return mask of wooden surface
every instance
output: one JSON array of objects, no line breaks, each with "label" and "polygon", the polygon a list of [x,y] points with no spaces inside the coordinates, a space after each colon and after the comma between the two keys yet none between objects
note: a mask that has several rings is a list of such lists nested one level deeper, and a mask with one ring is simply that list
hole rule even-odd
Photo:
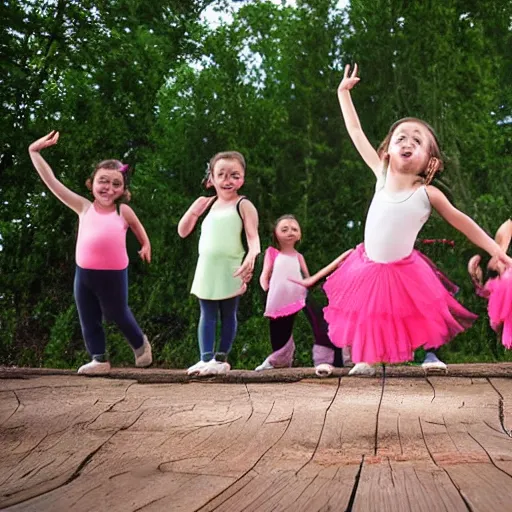
[{"label": "wooden surface", "polygon": [[[512,379],[505,377],[463,377],[437,376],[359,378],[340,376],[323,380],[310,378],[294,382],[204,382],[185,380],[181,383],[162,384],[156,369],[156,383],[142,384],[133,379],[90,378],[73,375],[35,375],[30,371],[4,369],[0,379],[0,509],[12,511],[247,511],[428,511],[512,511]],[[149,372],[139,371],[147,382]]]}]

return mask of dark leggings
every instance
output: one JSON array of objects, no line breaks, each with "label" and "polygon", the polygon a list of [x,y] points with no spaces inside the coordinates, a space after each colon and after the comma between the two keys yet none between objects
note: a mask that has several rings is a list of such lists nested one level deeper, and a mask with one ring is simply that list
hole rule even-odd
[{"label": "dark leggings", "polygon": [[[314,340],[315,345],[319,345],[334,350],[337,348],[331,342],[328,336],[328,327],[324,319],[322,308],[308,297],[306,301],[306,305],[303,310],[313,330]],[[294,322],[298,313],[295,313],[288,316],[280,317],[274,319],[270,317],[270,334],[272,349],[275,352],[283,348],[290,338],[292,334]]]},{"label": "dark leggings", "polygon": [[[221,300],[210,300],[200,299],[200,318],[198,328],[198,334],[201,356],[201,360],[206,362],[211,360],[214,356],[217,361],[226,361],[227,355],[231,349],[237,330],[237,312],[240,296]],[[218,352],[214,352],[217,322],[220,312],[221,330],[221,338]]]},{"label": "dark leggings", "polygon": [[137,351],[143,344],[143,334],[132,313],[128,306],[128,286],[127,269],[121,270],[100,270],[84,269],[77,266],[74,283],[74,295],[78,311],[82,332],[87,350],[92,358],[100,361],[105,359],[106,348],[105,335],[103,327],[103,320],[114,322],[125,336],[133,349]]}]

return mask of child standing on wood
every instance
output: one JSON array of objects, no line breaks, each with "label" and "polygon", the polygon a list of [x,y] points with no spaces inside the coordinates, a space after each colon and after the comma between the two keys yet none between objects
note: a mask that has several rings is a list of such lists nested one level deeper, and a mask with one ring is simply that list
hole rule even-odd
[{"label": "child standing on wood", "polygon": [[312,327],[314,336],[313,359],[317,375],[323,377],[330,376],[334,368],[335,348],[329,340],[325,323],[322,313],[312,302],[307,300],[307,290],[296,282],[304,277],[309,278],[309,272],[305,259],[295,248],[296,244],[301,240],[302,235],[300,226],[295,216],[287,214],[280,217],[276,222],[273,233],[273,240],[274,246],[269,247],[265,254],[264,263],[260,279],[260,284],[263,290],[268,293],[266,303],[265,316],[269,318],[271,344],[273,352],[254,370],[259,371],[292,366],[295,347],[292,333],[296,316],[299,311],[304,311]]},{"label": "child standing on wood", "polygon": [[[258,232],[258,216],[256,208],[247,198],[238,194],[244,182],[246,167],[244,156],[235,150],[216,154],[210,161],[205,182],[207,188],[214,187],[216,195],[212,197],[202,196],[195,200],[179,222],[178,232],[181,237],[186,237],[192,232],[200,216],[207,213],[202,223],[199,244],[199,256],[191,292],[198,297],[200,306],[200,318],[198,328],[198,335],[201,360],[188,369],[187,374],[203,376],[226,374],[230,369],[227,358],[237,332],[237,311],[240,297],[246,290],[247,284],[252,278],[255,260],[260,251],[260,242]],[[215,351],[215,341],[217,318],[220,313],[221,337],[219,350]],[[247,239],[248,251],[244,258],[245,251],[241,240],[244,231]]]},{"label": "child standing on wood", "polygon": [[131,199],[128,187],[128,167],[117,160],[106,160],[99,163],[86,183],[94,198],[93,202],[71,191],[56,178],[51,168],[39,152],[58,143],[59,132],[53,131],[30,145],[29,152],[32,161],[42,180],[53,194],[79,216],[79,228],[76,249],[76,269],[74,285],[74,295],[79,315],[82,332],[91,361],[77,369],[80,374],[107,374],[111,367],[106,355],[106,342],[102,323],[103,317],[116,323],[127,339],[133,350],[137,367],[148,367],[152,362],[152,352],[150,343],[139,327],[128,305],[128,257],[126,249],[126,234],[128,227],[132,230],[141,244],[140,257],[149,263],[151,259],[151,245],[145,230],[133,210],[123,202]]},{"label": "child standing on wood", "polygon": [[372,147],[362,129],[349,92],[359,81],[356,65],[350,74],[350,66],[346,66],[344,76],[338,88],[338,97],[348,132],[361,156],[376,176],[375,193],[366,218],[364,242],[351,252],[341,266],[330,275],[324,286],[329,302],[325,310],[325,317],[329,327],[329,336],[334,345],[341,347],[352,346],[352,359],[356,364],[350,374],[373,374],[375,370],[369,366],[376,363],[399,363],[411,360],[415,349],[422,347],[428,351],[439,347],[471,325],[476,317],[458,303],[444,285],[435,268],[414,247],[418,233],[430,216],[432,206],[446,220],[494,258],[509,267],[512,262],[501,248],[470,218],[452,206],[444,194],[430,183],[443,166],[441,152],[433,129],[424,121],[414,118],[405,118],[394,123],[377,151]]}]

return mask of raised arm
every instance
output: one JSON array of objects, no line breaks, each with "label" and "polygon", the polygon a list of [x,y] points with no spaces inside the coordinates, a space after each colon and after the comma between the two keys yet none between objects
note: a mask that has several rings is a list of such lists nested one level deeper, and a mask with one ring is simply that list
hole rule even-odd
[{"label": "raised arm", "polygon": [[477,224],[468,216],[454,207],[440,190],[432,186],[428,186],[427,191],[431,204],[442,217],[456,229],[462,233],[472,242],[484,250],[493,257],[505,264],[508,267],[512,266],[512,260],[508,257],[503,249]]},{"label": "raised arm", "polygon": [[195,200],[180,220],[178,226],[178,233],[180,237],[184,238],[188,236],[194,229],[198,219],[204,212],[211,203],[215,200],[216,196],[209,197],[201,196]]},{"label": "raised arm", "polygon": [[356,63],[351,74],[350,71],[350,64],[345,67],[343,79],[338,87],[338,98],[346,127],[349,134],[356,148],[365,162],[372,170],[378,179],[382,171],[382,164],[376,151],[370,143],[363,131],[356,111],[352,101],[350,90],[361,80],[357,75],[358,67]]},{"label": "raised arm", "polygon": [[256,257],[260,254],[261,250],[258,229],[259,220],[257,211],[253,204],[248,200],[244,200],[240,202],[240,212],[243,222],[247,240],[248,248],[248,252],[240,268],[234,273],[234,277],[241,276],[244,282],[248,282],[252,277]]},{"label": "raised arm", "polygon": [[350,254],[354,249],[349,249],[343,253],[329,264],[325,267],[312,276],[301,280],[297,280],[289,277],[289,280],[296,283],[309,288],[317,283],[321,279],[332,273],[333,271],[337,269]]},{"label": "raised arm", "polygon": [[512,220],[509,219],[503,223],[498,229],[495,236],[495,240],[503,251],[507,252],[512,238]]},{"label": "raised arm", "polygon": [[54,131],[34,142],[29,147],[29,154],[34,166],[42,180],[51,192],[63,203],[79,215],[90,206],[90,201],[72,191],[62,184],[55,176],[51,168],[40,153],[41,150],[57,144],[59,137],[59,132]]},{"label": "raised arm", "polygon": [[121,213],[132,231],[141,245],[141,249],[138,252],[142,260],[150,263],[151,259],[151,246],[149,238],[142,224],[131,207],[125,204],[121,204]]}]

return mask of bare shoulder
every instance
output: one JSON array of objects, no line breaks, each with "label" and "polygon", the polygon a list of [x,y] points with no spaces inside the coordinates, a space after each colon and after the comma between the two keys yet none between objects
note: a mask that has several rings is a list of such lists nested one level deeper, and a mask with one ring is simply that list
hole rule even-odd
[{"label": "bare shoulder", "polygon": [[123,217],[128,223],[135,218],[136,218],[136,215],[133,209],[128,205],[124,203],[121,203],[119,209],[120,213]]},{"label": "bare shoulder", "polygon": [[443,192],[436,187],[432,185],[427,185],[425,188],[430,201],[432,204],[437,203],[441,203],[448,200]]},{"label": "bare shoulder", "polygon": [[239,207],[242,217],[244,217],[247,215],[256,215],[257,217],[257,210],[253,203],[248,199],[244,197],[244,198],[241,199],[239,203]]}]

